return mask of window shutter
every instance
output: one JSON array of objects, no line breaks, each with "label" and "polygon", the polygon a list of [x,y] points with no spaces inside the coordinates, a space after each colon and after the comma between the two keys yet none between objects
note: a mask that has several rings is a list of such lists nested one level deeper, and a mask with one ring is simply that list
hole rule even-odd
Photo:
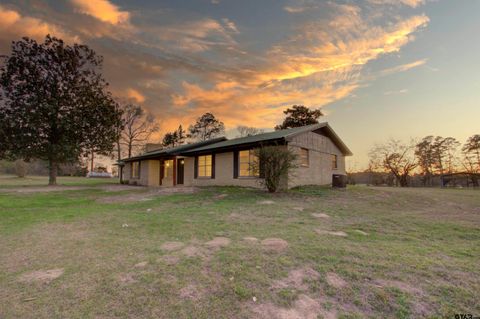
[{"label": "window shutter", "polygon": [[238,161],[239,153],[238,151],[234,151],[233,154],[233,178],[238,178],[239,163]]},{"label": "window shutter", "polygon": [[212,165],[211,178],[214,179],[215,179],[215,161],[216,155],[214,152],[212,155]]},{"label": "window shutter", "polygon": [[195,156],[194,165],[194,178],[197,179],[198,175],[198,156]]}]

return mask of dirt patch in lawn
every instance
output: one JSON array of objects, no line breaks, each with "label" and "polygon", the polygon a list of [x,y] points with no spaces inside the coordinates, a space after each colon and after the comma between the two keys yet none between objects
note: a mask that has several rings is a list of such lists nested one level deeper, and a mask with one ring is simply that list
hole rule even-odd
[{"label": "dirt patch in lawn", "polygon": [[315,232],[320,235],[329,235],[341,237],[346,237],[348,236],[345,232],[341,231],[329,231],[321,229],[315,229]]},{"label": "dirt patch in lawn", "polygon": [[141,190],[134,193],[128,194],[117,195],[104,197],[97,199],[97,202],[104,203],[125,203],[142,201],[149,200],[153,199],[154,197],[175,194],[190,194],[194,193],[198,191],[198,189],[194,187],[171,187],[159,188],[135,187],[131,186],[131,191]]},{"label": "dirt patch in lawn", "polygon": [[169,251],[173,251],[181,249],[184,245],[182,242],[178,242],[174,241],[175,242],[166,242],[159,247],[163,250]]},{"label": "dirt patch in lawn", "polygon": [[179,290],[179,296],[183,299],[196,300],[201,299],[204,293],[197,285],[191,284],[189,284]]},{"label": "dirt patch in lawn", "polygon": [[231,242],[232,241],[228,238],[224,237],[215,237],[214,239],[205,243],[206,246],[210,248],[219,248],[228,246]]},{"label": "dirt patch in lawn", "polygon": [[37,187],[26,187],[12,188],[0,189],[0,192],[13,193],[20,193],[25,194],[34,193],[55,192],[65,191],[72,190],[80,190],[88,188],[89,187],[75,186],[41,186]]},{"label": "dirt patch in lawn", "polygon": [[347,286],[347,282],[338,275],[335,273],[329,272],[331,273],[327,273],[326,278],[327,283],[331,286],[335,288],[340,289]]},{"label": "dirt patch in lawn", "polygon": [[41,270],[30,272],[23,274],[19,277],[19,281],[24,282],[50,282],[64,274],[64,269],[62,268],[56,268],[58,269],[42,270]]},{"label": "dirt patch in lawn", "polygon": [[181,250],[180,253],[187,257],[199,257],[204,258],[206,257],[206,253],[204,249],[204,248],[192,245],[189,245]]},{"label": "dirt patch in lawn", "polygon": [[287,249],[288,247],[288,242],[282,239],[278,238],[268,238],[261,241],[261,244],[266,250],[276,252],[281,252]]},{"label": "dirt patch in lawn", "polygon": [[398,289],[404,292],[414,295],[422,295],[423,291],[419,288],[413,286],[407,283],[399,281],[393,280],[377,280],[376,279],[375,284],[382,287],[393,287]]},{"label": "dirt patch in lawn", "polygon": [[142,262],[140,262],[134,265],[134,268],[145,268],[148,264],[148,262],[146,261]]},{"label": "dirt patch in lawn", "polygon": [[255,318],[272,319],[315,319],[320,318],[331,319],[336,318],[336,311],[332,310],[328,311],[323,308],[319,300],[316,300],[307,295],[303,294],[294,302],[293,308],[286,308],[277,306],[271,303],[259,304],[253,304],[251,307],[252,312],[255,314]]},{"label": "dirt patch in lawn", "polygon": [[164,256],[160,257],[158,261],[163,262],[168,265],[170,266],[175,265],[180,261],[180,257],[173,255],[166,255]]},{"label": "dirt patch in lawn", "polygon": [[275,203],[274,201],[270,200],[262,200],[264,201],[259,201],[258,204],[265,205],[271,205]]},{"label": "dirt patch in lawn", "polygon": [[118,279],[120,283],[127,285],[132,284],[138,282],[135,278],[135,275],[132,273],[125,273],[118,275]]},{"label": "dirt patch in lawn", "polygon": [[313,217],[320,218],[329,218],[330,216],[324,213],[313,213],[311,214]]},{"label": "dirt patch in lawn", "polygon": [[308,281],[312,281],[316,280],[321,276],[318,272],[308,267],[300,268],[292,270],[289,272],[287,277],[283,279],[275,281],[271,287],[271,288],[276,289],[294,288],[300,290],[306,290],[309,288]]}]

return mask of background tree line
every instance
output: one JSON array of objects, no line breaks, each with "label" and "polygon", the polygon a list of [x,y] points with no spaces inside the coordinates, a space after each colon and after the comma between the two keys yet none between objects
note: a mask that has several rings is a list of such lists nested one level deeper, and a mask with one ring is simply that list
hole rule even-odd
[{"label": "background tree line", "polygon": [[[447,181],[445,177],[455,173],[463,173],[468,183],[475,187],[479,187],[480,173],[480,134],[476,134],[469,137],[463,145],[453,137],[427,136],[417,141],[413,140],[407,143],[395,139],[391,139],[384,143],[375,145],[369,153],[370,160],[368,169],[363,173],[369,173],[375,183],[394,184],[403,187],[415,185],[424,186],[434,186]],[[361,174],[356,174],[358,178]]]}]

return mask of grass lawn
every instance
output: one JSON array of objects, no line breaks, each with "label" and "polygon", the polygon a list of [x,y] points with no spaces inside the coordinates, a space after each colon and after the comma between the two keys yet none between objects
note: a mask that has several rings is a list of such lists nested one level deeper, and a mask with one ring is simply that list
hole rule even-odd
[{"label": "grass lawn", "polygon": [[345,191],[316,187],[307,187],[282,194],[269,194],[256,190],[230,187],[204,188],[191,192],[169,194],[143,188],[112,185],[113,180],[74,178],[59,178],[60,187],[53,189],[41,186],[47,178],[20,179],[0,176],[0,318],[363,318],[389,318],[452,317],[456,313],[480,314],[480,191],[458,189],[414,189],[351,187]]}]

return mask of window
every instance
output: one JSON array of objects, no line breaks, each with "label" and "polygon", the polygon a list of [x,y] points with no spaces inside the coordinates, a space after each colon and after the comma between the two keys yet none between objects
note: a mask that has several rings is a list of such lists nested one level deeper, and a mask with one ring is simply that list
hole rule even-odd
[{"label": "window", "polygon": [[239,152],[239,176],[242,177],[258,177],[259,175],[258,164],[257,166],[258,159],[256,155],[255,154],[254,150],[245,150]]},{"label": "window", "polygon": [[301,166],[306,167],[310,166],[309,165],[309,150],[304,148],[301,148],[300,151],[300,162]]},{"label": "window", "polygon": [[332,165],[332,169],[337,169],[338,167],[337,155],[332,154],[331,157]]},{"label": "window", "polygon": [[140,176],[140,162],[136,161],[131,163],[131,178],[139,178]]},{"label": "window", "polygon": [[205,155],[203,156],[198,156],[198,177],[212,177],[212,155]]},{"label": "window", "polygon": [[169,172],[172,172],[173,175],[173,160],[165,160],[164,163],[164,172],[163,176],[164,178],[169,177]]}]

